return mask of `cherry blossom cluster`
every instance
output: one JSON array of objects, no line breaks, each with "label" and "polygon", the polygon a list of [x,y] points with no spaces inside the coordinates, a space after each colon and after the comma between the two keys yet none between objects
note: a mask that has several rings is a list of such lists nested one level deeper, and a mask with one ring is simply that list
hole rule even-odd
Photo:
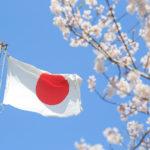
[{"label": "cherry blossom cluster", "polygon": [[103,146],[101,144],[91,145],[87,144],[84,139],[81,139],[80,142],[81,143],[75,142],[75,147],[79,150],[104,150]]},{"label": "cherry blossom cluster", "polygon": [[[143,124],[139,124],[139,123],[135,121],[130,121],[132,122],[128,122],[127,127],[128,133],[131,139],[130,144],[129,146],[128,144],[128,149],[136,149],[139,145],[139,150],[144,150],[149,149],[150,145],[150,139],[149,137],[145,139],[144,139],[150,132],[150,131],[149,127],[145,133],[143,129]],[[139,139],[141,140],[136,140]]]},{"label": "cherry blossom cluster", "polygon": [[104,132],[104,136],[106,137],[108,142],[113,144],[122,145],[123,138],[118,131],[118,129],[116,128],[107,128]]},{"label": "cherry blossom cluster", "polygon": [[144,39],[149,49],[150,47],[150,15],[149,17],[150,13],[150,9],[149,0],[128,0],[129,4],[127,7],[127,12],[131,13],[129,14],[134,14],[132,13],[137,12],[141,20],[142,19],[144,18],[145,23],[144,28],[140,30],[140,33],[141,35]]},{"label": "cherry blossom cluster", "polygon": [[129,135],[132,139],[136,139],[138,136],[139,138],[139,136],[143,131],[143,125],[138,123],[139,122],[132,121],[130,122],[128,122],[127,127],[129,134]]},{"label": "cherry blossom cluster", "polygon": [[[127,13],[121,16],[116,16],[115,10],[122,1],[116,0],[105,0],[100,1],[96,0],[51,0],[51,4],[50,9],[55,16],[53,20],[54,25],[58,27],[62,33],[64,39],[68,41],[72,47],[86,47],[90,46],[96,56],[93,68],[96,74],[99,74],[104,76],[108,83],[104,86],[104,91],[99,91],[96,87],[96,79],[95,75],[89,76],[88,83],[88,87],[91,92],[96,92],[100,98],[109,103],[117,105],[117,109],[121,117],[121,121],[127,121],[128,118],[143,114],[147,117],[150,113],[150,87],[149,83],[150,79],[150,7],[150,0],[127,0],[128,4],[125,9]],[[142,150],[150,149],[150,138],[147,136],[150,132],[148,128],[146,130],[146,125],[150,124],[150,118],[148,117],[144,123],[140,124],[136,121],[131,121],[127,123],[127,128],[130,141],[126,144],[129,150],[139,148]],[[123,142],[123,136],[119,133],[117,128],[108,128],[104,131],[104,135],[109,143],[122,146]],[[136,18],[137,23],[132,25],[130,30],[126,32],[120,20],[126,15],[129,15]],[[100,145],[91,146],[82,141],[75,144],[76,148],[80,150],[101,150],[104,148]],[[116,94],[119,98],[114,103],[110,99]],[[140,46],[141,42],[146,47],[142,48]],[[102,4],[102,1],[104,1],[106,5]],[[141,56],[141,51],[145,54]],[[111,75],[109,70],[113,70]],[[137,24],[139,28],[136,28]],[[137,54],[140,54],[137,58]]]},{"label": "cherry blossom cluster", "polygon": [[95,89],[96,83],[95,84],[96,79],[94,75],[90,76],[89,77],[88,82],[88,86],[90,89],[92,93]]}]

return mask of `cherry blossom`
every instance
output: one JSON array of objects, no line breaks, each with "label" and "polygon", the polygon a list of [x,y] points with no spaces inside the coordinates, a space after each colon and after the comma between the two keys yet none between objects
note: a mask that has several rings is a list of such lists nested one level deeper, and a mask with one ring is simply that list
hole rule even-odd
[{"label": "cherry blossom", "polygon": [[104,136],[107,138],[108,142],[119,145],[122,145],[123,138],[118,131],[118,129],[116,128],[107,128],[104,132]]},{"label": "cherry blossom", "polygon": [[130,122],[128,122],[127,126],[127,130],[128,128],[130,138],[135,139],[142,133],[143,129],[143,125],[138,123],[139,122],[132,121]]},{"label": "cherry blossom", "polygon": [[95,76],[91,75],[93,76],[89,76],[88,82],[89,84],[88,86],[90,89],[92,93],[95,89],[96,82],[95,84],[96,79]]},{"label": "cherry blossom", "polygon": [[81,139],[80,142],[81,143],[75,142],[75,147],[79,150],[104,150],[103,146],[100,144],[91,145],[86,143],[84,139]]}]

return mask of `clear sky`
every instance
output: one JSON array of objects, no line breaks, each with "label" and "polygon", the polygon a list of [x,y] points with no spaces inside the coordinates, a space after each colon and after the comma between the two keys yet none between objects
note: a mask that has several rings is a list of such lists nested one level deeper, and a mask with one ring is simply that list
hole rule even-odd
[{"label": "clear sky", "polygon": [[[102,134],[102,131],[109,126],[117,126],[121,127],[120,122],[120,117],[115,106],[109,105],[101,101],[94,93],[90,93],[89,91],[87,82],[88,76],[94,74],[93,66],[95,57],[90,47],[86,48],[73,48],[69,46],[69,43],[63,40],[61,33],[53,24],[53,16],[49,10],[50,0],[3,0],[0,4],[0,41],[2,41],[9,44],[8,49],[8,53],[14,57],[20,60],[33,65],[39,68],[56,74],[63,73],[77,73],[84,79],[81,88],[81,93],[83,112],[79,115],[74,117],[59,119],[61,118],[45,117],[38,114],[16,109],[10,106],[5,106],[3,113],[0,114],[0,149],[3,150],[69,150],[75,150],[74,143],[75,141],[79,141],[82,137],[90,144],[102,143],[107,150],[107,144],[105,139]],[[97,84],[99,84],[99,90],[102,90],[106,82],[101,75],[97,75]],[[5,65],[3,84],[2,89],[0,92],[0,100],[2,103],[5,84],[7,66]],[[124,5],[124,1],[120,7],[120,9]],[[120,11],[120,14],[124,14],[125,10],[122,12]],[[128,26],[127,22],[123,23]]]}]

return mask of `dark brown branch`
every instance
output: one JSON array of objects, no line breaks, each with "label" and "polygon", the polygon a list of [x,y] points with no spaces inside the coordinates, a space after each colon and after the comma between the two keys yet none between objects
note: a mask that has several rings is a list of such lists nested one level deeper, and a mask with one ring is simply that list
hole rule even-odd
[{"label": "dark brown branch", "polygon": [[83,1],[76,10],[75,12],[76,12],[82,8],[85,4],[85,1]]},{"label": "dark brown branch", "polygon": [[127,15],[129,14],[126,12],[118,18],[116,19],[117,23],[119,21]]},{"label": "dark brown branch", "polygon": [[136,70],[136,66],[130,53],[124,39],[122,35],[116,20],[114,15],[112,11],[112,9],[110,5],[109,0],[105,0],[111,13],[111,15],[113,18],[113,20],[117,29],[119,35],[121,39],[121,40],[123,43],[128,54],[131,59],[133,65]]},{"label": "dark brown branch", "polygon": [[140,140],[138,144],[134,147],[131,149],[133,150],[137,149],[141,144],[144,140],[146,136],[150,133],[150,130],[146,130],[148,131],[146,132],[145,133]]},{"label": "dark brown branch", "polygon": [[119,103],[108,101],[110,100],[104,99],[106,98],[100,95],[102,94],[99,93],[97,89],[95,89],[95,93],[97,94],[99,98],[105,102],[109,103],[110,104],[117,105],[121,105]]},{"label": "dark brown branch", "polygon": [[[102,49],[104,48],[93,39],[93,42],[86,41],[82,36],[83,35],[81,35],[75,31],[73,29],[70,25],[69,27],[73,34],[74,34],[80,38],[84,39],[85,41],[89,43],[92,47],[96,48],[99,52],[101,49],[103,53],[108,59],[108,60],[117,65],[118,64],[119,66],[119,61],[115,59],[112,58],[107,52]],[[143,77],[149,80],[150,80],[150,76],[144,73],[139,71],[139,74]],[[124,67],[129,70],[131,71],[135,71],[137,70],[129,66],[125,65]]]}]

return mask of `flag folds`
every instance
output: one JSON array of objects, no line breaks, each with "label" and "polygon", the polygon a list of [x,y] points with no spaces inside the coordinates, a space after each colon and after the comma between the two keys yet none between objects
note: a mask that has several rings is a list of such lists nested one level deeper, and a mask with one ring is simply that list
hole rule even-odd
[{"label": "flag folds", "polygon": [[4,97],[3,104],[10,105],[16,108],[24,110],[29,111],[35,112],[45,116],[66,117],[76,115],[80,113],[82,111],[80,95],[80,87],[82,79],[77,75],[75,74],[53,74],[46,72],[48,71],[41,70],[31,65],[22,62],[16,59],[11,56],[7,56],[8,64],[7,74],[6,87]]}]

